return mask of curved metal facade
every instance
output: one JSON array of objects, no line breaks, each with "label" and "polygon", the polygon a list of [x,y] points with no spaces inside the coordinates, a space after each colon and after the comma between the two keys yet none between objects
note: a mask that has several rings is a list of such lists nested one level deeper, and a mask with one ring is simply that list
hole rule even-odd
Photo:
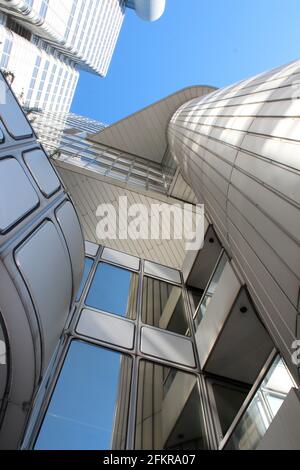
[{"label": "curved metal facade", "polygon": [[82,277],[84,257],[84,246],[80,225],[74,208],[64,189],[62,183],[37,140],[33,131],[2,75],[0,75],[0,322],[1,326],[0,343],[1,360],[0,365],[0,448],[10,449],[19,447],[29,413],[38,387],[56,348]]},{"label": "curved metal facade", "polygon": [[193,100],[185,104],[174,114],[168,129],[169,142],[173,155],[199,200],[205,203],[206,213],[211,220],[222,242],[232,257],[242,276],[263,318],[264,322],[287,361],[291,364],[291,345],[299,333],[300,227],[300,135],[299,131],[300,117],[300,60],[226,88]]}]

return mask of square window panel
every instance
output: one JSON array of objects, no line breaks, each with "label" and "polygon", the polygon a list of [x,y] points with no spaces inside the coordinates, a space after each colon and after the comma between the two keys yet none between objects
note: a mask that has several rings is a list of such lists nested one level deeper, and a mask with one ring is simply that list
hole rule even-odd
[{"label": "square window panel", "polygon": [[136,300],[138,284],[138,275],[126,269],[121,268],[105,263],[100,262],[98,265],[90,288],[85,303],[88,306],[107,312],[131,319],[136,318]]},{"label": "square window panel", "polygon": [[190,336],[190,332],[183,301],[182,290],[180,287],[149,277],[145,276],[143,282],[142,318],[143,323],[159,328],[161,328],[182,335]]},{"label": "square window panel", "polygon": [[142,360],[139,365],[137,406],[135,432],[135,449],[140,450],[187,450],[206,449],[207,445],[205,437],[204,422],[197,379],[195,375],[181,371],[171,367],[155,364],[151,362]]}]

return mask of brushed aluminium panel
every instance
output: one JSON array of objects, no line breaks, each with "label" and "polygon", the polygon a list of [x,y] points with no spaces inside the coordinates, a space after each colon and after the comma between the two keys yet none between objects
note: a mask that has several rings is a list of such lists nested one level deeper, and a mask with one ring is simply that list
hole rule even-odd
[{"label": "brushed aluminium panel", "polygon": [[34,179],[42,192],[46,196],[50,196],[60,188],[60,182],[45,153],[40,149],[35,149],[28,152],[23,153],[24,160],[30,171]]},{"label": "brushed aluminium panel", "polygon": [[70,201],[66,201],[56,210],[56,216],[65,238],[69,252],[71,261],[73,277],[73,293],[75,294],[79,287],[82,277],[84,266],[84,247],[82,233],[78,218],[73,206]]},{"label": "brushed aluminium panel", "polygon": [[101,341],[128,349],[132,349],[134,342],[134,330],[135,328],[133,323],[115,316],[103,313],[90,309],[83,309],[78,323],[76,329],[77,333]]},{"label": "brushed aluminium panel", "polygon": [[128,268],[130,269],[139,270],[140,262],[139,258],[129,255],[125,253],[121,252],[105,247],[101,255],[101,258],[106,261],[110,261],[112,262]]},{"label": "brushed aluminium panel", "polygon": [[161,359],[186,366],[195,367],[195,361],[192,342],[184,337],[177,335],[171,334],[167,332],[149,327],[145,326],[141,328],[141,350],[144,354]]},{"label": "brushed aluminium panel", "polygon": [[99,245],[96,244],[89,241],[85,241],[85,253],[90,256],[96,256],[96,255],[98,251]]},{"label": "brushed aluminium panel", "polygon": [[152,262],[148,261],[145,261],[144,266],[144,273],[146,274],[155,276],[165,280],[177,283],[181,283],[180,272],[175,269],[164,266],[157,263]]},{"label": "brushed aluminium panel", "polygon": [[52,354],[63,329],[69,310],[72,293],[72,276],[70,262],[65,248],[55,226],[52,222],[48,221],[42,224],[16,251],[15,256],[16,263],[24,279],[30,293],[39,319],[41,331],[44,354],[44,362],[48,362]]},{"label": "brushed aluminium panel", "polygon": [[0,233],[5,231],[11,227],[16,222],[27,214],[37,206],[39,202],[38,196],[23,169],[17,160],[13,158],[0,159]]}]

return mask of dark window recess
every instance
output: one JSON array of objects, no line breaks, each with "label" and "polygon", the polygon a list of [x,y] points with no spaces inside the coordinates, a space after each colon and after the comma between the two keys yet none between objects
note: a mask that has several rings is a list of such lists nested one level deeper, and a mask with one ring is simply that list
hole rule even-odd
[{"label": "dark window recess", "polygon": [[187,320],[182,294],[182,289],[177,286],[145,276],[143,282],[142,318],[143,322],[149,325],[183,335],[189,335],[188,321]]},{"label": "dark window recess", "polygon": [[14,20],[12,18],[8,17],[6,27],[20,36],[30,41],[32,36],[32,33],[24,27],[22,26]]}]

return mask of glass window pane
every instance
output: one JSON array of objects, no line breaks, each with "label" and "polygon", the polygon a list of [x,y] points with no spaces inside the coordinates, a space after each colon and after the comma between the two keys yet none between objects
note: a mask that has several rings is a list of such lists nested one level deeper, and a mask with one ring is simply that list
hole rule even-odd
[{"label": "glass window pane", "polygon": [[206,310],[213,295],[216,289],[228,259],[226,254],[224,253],[221,258],[219,262],[212,278],[197,311],[194,319],[195,327],[197,328],[202,319],[206,313]]},{"label": "glass window pane", "polygon": [[203,418],[197,381],[196,376],[175,369],[145,361],[141,361],[139,367],[136,426],[135,441],[135,448],[147,450],[203,449],[207,448],[205,437]]},{"label": "glass window pane", "polygon": [[203,290],[201,289],[192,288],[188,288],[189,296],[193,314],[195,313],[198,307],[203,295]]},{"label": "glass window pane", "polygon": [[189,335],[188,323],[185,311],[181,288],[159,280],[145,276],[143,283],[142,321],[146,324],[184,335]]},{"label": "glass window pane", "polygon": [[81,296],[83,290],[87,280],[89,274],[93,263],[93,259],[86,257],[85,258],[84,271],[80,286],[77,293],[76,300],[77,302]]},{"label": "glass window pane", "polygon": [[246,410],[226,445],[226,449],[247,450],[254,450],[267,430],[291,388],[295,386],[293,381],[282,359],[278,356],[266,375],[253,399]]},{"label": "glass window pane", "polygon": [[125,445],[128,410],[128,400],[131,376],[131,359],[125,355],[79,341],[74,340],[71,344],[35,445],[35,449],[46,450],[92,450],[123,449]]},{"label": "glass window pane", "polygon": [[138,275],[128,270],[105,263],[101,262],[98,265],[90,288],[86,300],[86,305],[92,307],[127,318],[134,319],[136,315],[136,298],[138,282]]}]

